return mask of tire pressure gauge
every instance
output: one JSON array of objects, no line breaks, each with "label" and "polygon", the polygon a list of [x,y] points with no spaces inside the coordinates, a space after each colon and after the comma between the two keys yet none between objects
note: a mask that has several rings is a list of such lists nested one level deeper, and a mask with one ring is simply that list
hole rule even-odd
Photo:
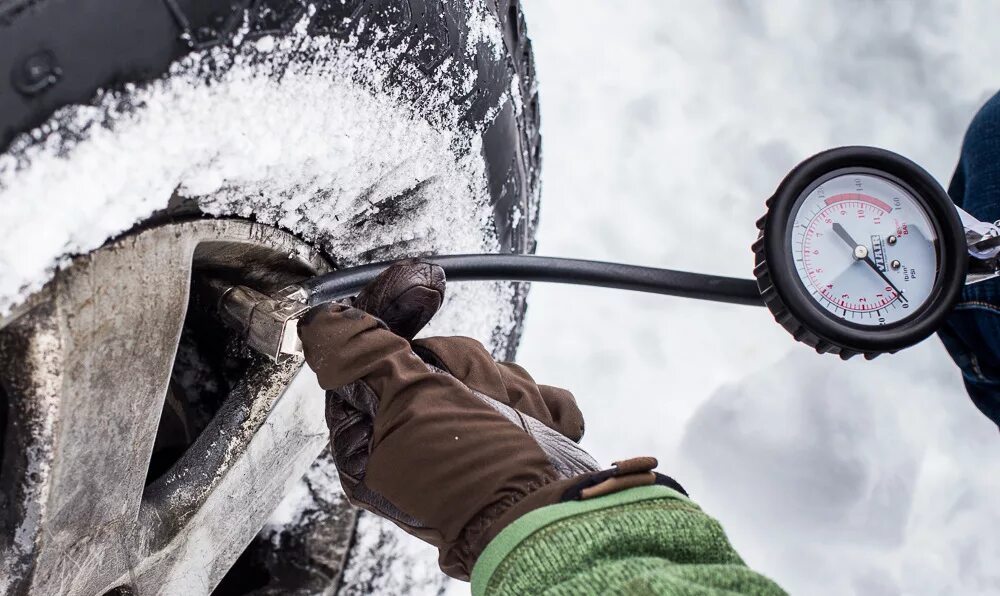
[{"label": "tire pressure gauge", "polygon": [[[425,258],[443,267],[450,281],[492,280],[545,281],[607,287],[750,305],[764,304],[793,337],[823,353],[839,354],[844,360],[860,353],[869,358],[915,345],[939,329],[956,302],[964,285],[1000,277],[1000,222],[983,222],[954,205],[940,185],[925,170],[898,154],[871,147],[841,147],[815,155],[791,170],[768,201],[766,215],[757,221],[759,236],[755,244],[755,281],[625,264],[517,254],[438,255]],[[277,360],[300,353],[292,323],[306,310],[302,304],[314,305],[349,296],[374,279],[390,263],[376,263],[343,269],[302,281],[270,297],[250,290],[220,286],[220,307],[230,324],[247,332],[251,346]]]},{"label": "tire pressure gauge", "polygon": [[767,212],[757,223],[760,233],[754,246],[756,279],[761,295],[777,321],[799,340],[822,352],[837,353],[844,359],[862,353],[868,358],[914,345],[936,331],[956,301],[965,282],[968,253],[965,233],[956,208],[940,185],[925,170],[896,153],[869,147],[844,147],[820,153],[803,162],[784,178],[767,204]]}]

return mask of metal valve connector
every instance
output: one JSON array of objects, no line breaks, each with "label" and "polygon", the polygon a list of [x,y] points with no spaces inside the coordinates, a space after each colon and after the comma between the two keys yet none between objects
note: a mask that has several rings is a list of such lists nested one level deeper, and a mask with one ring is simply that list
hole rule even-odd
[{"label": "metal valve connector", "polygon": [[225,323],[243,336],[251,348],[279,364],[293,358],[302,357],[302,346],[297,333],[297,322],[309,308],[306,304],[288,298],[284,291],[273,297],[244,286],[231,286],[223,290],[219,302],[219,311]]}]

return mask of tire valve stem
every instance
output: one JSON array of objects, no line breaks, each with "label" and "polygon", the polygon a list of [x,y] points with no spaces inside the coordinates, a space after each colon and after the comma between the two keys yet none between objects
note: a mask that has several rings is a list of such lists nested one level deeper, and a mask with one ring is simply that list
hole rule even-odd
[{"label": "tire valve stem", "polygon": [[297,322],[309,308],[305,303],[296,300],[296,286],[291,286],[288,291],[282,291],[271,297],[247,286],[209,283],[218,296],[218,309],[224,323],[239,333],[252,349],[279,364],[303,356],[302,347],[297,330]]}]

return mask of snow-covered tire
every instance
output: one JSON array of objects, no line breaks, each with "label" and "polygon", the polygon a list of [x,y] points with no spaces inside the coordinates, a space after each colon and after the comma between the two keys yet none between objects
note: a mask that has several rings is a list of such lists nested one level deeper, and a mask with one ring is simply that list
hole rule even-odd
[{"label": "snow-covered tire", "polygon": [[[533,252],[538,210],[539,160],[538,106],[531,50],[518,0],[136,0],[127,6],[112,1],[0,0],[0,143],[0,442],[3,467],[0,471],[0,593],[86,593],[115,586],[97,577],[115,565],[80,568],[88,533],[112,531],[76,526],[79,536],[63,536],[54,543],[79,545],[69,561],[45,552],[52,491],[61,490],[57,439],[68,414],[58,408],[61,395],[40,389],[69,382],[41,366],[64,346],[80,341],[63,310],[79,303],[80,289],[97,280],[117,287],[119,297],[158,280],[144,269],[159,258],[243,259],[235,268],[254,278],[259,260],[272,268],[274,251],[289,250],[292,264],[276,277],[426,252]],[[320,455],[234,566],[232,556],[215,561],[184,589],[208,592],[226,575],[220,593],[354,593],[420,588],[439,581],[426,562],[389,528],[348,508],[339,494],[328,455]],[[431,331],[477,335],[500,357],[513,358],[525,305],[526,285],[504,283],[456,287]],[[123,589],[155,594],[148,567],[158,563],[152,545],[138,555],[125,528],[142,522],[126,515],[116,522],[123,551],[105,556],[126,558]],[[205,314],[180,313],[172,342]],[[178,557],[206,558],[205,551],[171,552],[172,575],[184,572]],[[199,247],[256,246],[225,256]],[[285,370],[259,376],[291,383],[296,374]],[[137,349],[130,338],[114,337],[120,350]],[[167,268],[164,279],[191,279]],[[103,380],[123,378],[127,371],[109,371]],[[173,242],[189,251],[162,249]],[[108,277],[109,267],[128,273]],[[85,344],[74,349],[105,349]]]}]

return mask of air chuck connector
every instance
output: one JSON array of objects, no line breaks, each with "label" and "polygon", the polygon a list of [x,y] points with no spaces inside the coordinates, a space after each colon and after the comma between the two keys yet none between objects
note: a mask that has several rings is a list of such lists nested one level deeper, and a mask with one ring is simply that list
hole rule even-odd
[{"label": "air chuck connector", "polygon": [[307,305],[296,300],[297,286],[292,286],[271,297],[248,287],[236,285],[221,289],[222,293],[218,303],[220,315],[226,324],[241,334],[251,348],[278,363],[302,356],[302,347],[297,330],[297,321],[310,309]]}]

